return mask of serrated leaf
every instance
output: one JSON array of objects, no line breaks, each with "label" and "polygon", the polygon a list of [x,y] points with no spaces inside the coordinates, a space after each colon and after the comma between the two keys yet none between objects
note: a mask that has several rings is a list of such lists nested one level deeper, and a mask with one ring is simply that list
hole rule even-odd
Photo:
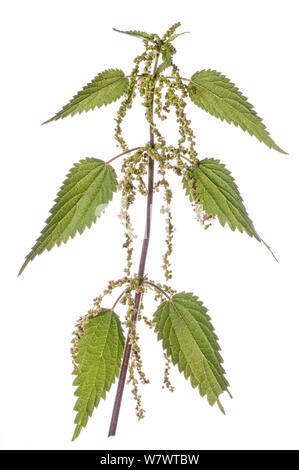
[{"label": "serrated leaf", "polygon": [[114,169],[101,160],[93,158],[87,158],[75,164],[71,170],[58,193],[53,207],[50,212],[50,217],[46,220],[46,224],[30,253],[26,256],[26,260],[20,270],[19,275],[22,273],[28,263],[45,250],[50,250],[55,244],[59,246],[62,242],[66,243],[69,238],[74,237],[77,232],[82,233],[86,227],[90,228],[91,226],[101,214],[112,197],[117,188],[117,182]]},{"label": "serrated leaf", "polygon": [[163,62],[158,66],[156,74],[158,75],[164,71],[166,69],[172,64],[172,60],[174,52],[174,48],[169,44],[165,44],[162,49],[161,51]]},{"label": "serrated leaf", "polygon": [[74,393],[78,397],[74,409],[77,413],[75,420],[76,427],[73,436],[73,440],[79,436],[82,428],[86,426],[89,417],[91,417],[95,407],[97,407],[101,399],[105,399],[107,393],[110,389],[119,373],[120,366],[124,348],[124,338],[119,318],[112,310],[102,309],[100,313],[95,317],[91,317],[84,326],[84,334],[78,341],[77,345],[78,351],[76,357],[76,362],[79,367],[73,371],[76,376],[73,385],[78,387]]},{"label": "serrated leaf", "polygon": [[273,140],[270,136],[263,122],[247,99],[230,80],[220,73],[213,70],[203,70],[194,74],[191,78],[189,86],[189,94],[191,99],[195,104],[216,117],[240,127],[251,135],[254,135],[259,141],[264,142],[267,146],[285,154],[285,153]]},{"label": "serrated leaf", "polygon": [[171,300],[164,301],[158,308],[154,316],[155,330],[158,334],[158,340],[162,340],[162,344],[164,349],[171,358],[173,363],[178,366],[180,372],[183,372],[186,379],[190,378],[190,381],[193,388],[198,387],[200,392],[201,396],[207,396],[210,406],[217,402],[221,410],[224,411],[218,397],[222,392],[226,391],[229,385],[224,376],[225,372],[221,364],[223,361],[219,352],[220,348],[217,341],[218,339],[215,333],[206,309],[196,296],[190,293],[183,292],[173,296]]},{"label": "serrated leaf", "polygon": [[133,31],[135,30],[125,31],[119,30],[115,28],[112,29],[115,31],[124,34],[139,38],[144,40],[144,39],[152,42],[154,41],[153,34],[149,34],[141,31]]},{"label": "serrated leaf", "polygon": [[77,113],[81,113],[84,111],[92,110],[96,107],[109,104],[118,99],[124,94],[129,84],[128,78],[125,76],[124,72],[118,69],[110,69],[100,73],[80,91],[74,96],[70,102],[61,109],[55,116],[43,123],[44,124],[63,118],[69,115],[73,116]]},{"label": "serrated leaf", "polygon": [[[227,223],[233,231],[237,228],[241,232],[246,231],[249,236],[254,237],[259,241],[262,241],[255,229],[252,222],[247,213],[237,186],[231,174],[222,163],[218,160],[212,158],[199,161],[197,166],[188,170],[188,178],[184,177],[183,182],[186,192],[189,196],[191,201],[201,204],[206,213],[217,217],[222,227]],[[189,180],[192,184],[192,189],[191,191]]]}]

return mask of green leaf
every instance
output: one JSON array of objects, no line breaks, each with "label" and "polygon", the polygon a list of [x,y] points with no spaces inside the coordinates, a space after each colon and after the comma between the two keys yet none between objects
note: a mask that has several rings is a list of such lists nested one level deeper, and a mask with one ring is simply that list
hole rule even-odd
[{"label": "green leaf", "polygon": [[75,164],[71,170],[58,193],[55,203],[50,212],[50,217],[46,220],[46,224],[30,253],[26,256],[26,260],[20,270],[19,275],[22,273],[28,263],[45,250],[50,250],[55,244],[59,246],[63,241],[65,244],[69,237],[74,237],[77,232],[82,233],[86,227],[90,227],[101,214],[112,197],[117,188],[117,182],[114,169],[103,161],[93,158],[87,158]]},{"label": "green leaf", "polygon": [[178,33],[171,36],[168,40],[168,42],[172,42],[174,40],[178,37],[185,34],[189,34],[189,32],[181,32],[183,33]]},{"label": "green leaf", "polygon": [[199,161],[197,166],[188,170],[186,175],[183,179],[183,183],[190,200],[195,202],[201,204],[205,212],[213,216],[217,216],[220,223],[223,227],[227,223],[233,231],[237,228],[241,232],[246,231],[249,236],[254,237],[259,241],[262,241],[255,229],[247,213],[237,186],[231,174],[222,163],[218,160],[212,158]]},{"label": "green leaf", "polygon": [[215,333],[206,309],[194,294],[182,292],[184,293],[175,294],[172,299],[164,302],[159,306],[154,316],[155,330],[158,334],[158,340],[162,340],[162,344],[164,349],[171,358],[174,364],[178,366],[180,372],[183,372],[186,379],[190,378],[192,387],[198,387],[202,397],[206,395],[210,406],[217,402],[222,412],[224,412],[223,408],[218,398],[221,393],[227,390],[229,384],[224,376],[225,372],[221,364],[223,361],[219,352],[220,348],[217,341],[218,339]]},{"label": "green leaf", "polygon": [[105,399],[107,394],[119,373],[120,366],[124,348],[124,338],[119,318],[112,310],[102,309],[97,316],[89,318],[88,322],[84,326],[84,334],[78,341],[76,345],[78,349],[75,360],[77,365],[73,373],[76,375],[73,385],[78,386],[74,394],[78,397],[74,409],[77,413],[75,420],[76,427],[73,436],[73,440],[78,437],[82,428],[86,426],[89,417],[91,417],[94,409],[100,402],[101,398]]},{"label": "green leaf", "polygon": [[149,34],[141,31],[133,31],[135,30],[125,31],[119,30],[115,28],[112,29],[117,32],[135,37],[153,42],[154,40],[154,36],[153,34]]},{"label": "green leaf", "polygon": [[233,122],[236,126],[240,126],[243,130],[256,137],[259,141],[264,142],[267,146],[285,154],[285,152],[273,141],[261,119],[257,114],[247,99],[231,81],[220,73],[213,70],[203,70],[194,74],[191,78],[189,86],[189,94],[191,99],[195,104],[216,117],[225,120],[229,123]]},{"label": "green leaf", "polygon": [[163,62],[158,66],[156,74],[158,75],[164,71],[166,69],[172,64],[172,60],[173,56],[175,50],[174,49],[171,45],[166,43],[163,47],[161,51]]},{"label": "green leaf", "polygon": [[72,100],[59,111],[55,116],[43,123],[44,124],[63,118],[69,115],[73,116],[77,113],[82,113],[82,112],[109,104],[118,99],[124,94],[129,85],[129,81],[124,72],[118,69],[110,69],[100,73],[88,84],[79,92],[74,96]]}]

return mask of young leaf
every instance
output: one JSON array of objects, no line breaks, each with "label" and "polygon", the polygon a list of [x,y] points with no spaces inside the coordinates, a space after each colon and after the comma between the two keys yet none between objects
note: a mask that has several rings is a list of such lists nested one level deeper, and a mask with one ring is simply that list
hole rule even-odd
[{"label": "young leaf", "polygon": [[174,52],[174,49],[171,45],[166,43],[163,47],[161,52],[163,61],[159,66],[156,73],[158,75],[164,71],[166,69],[172,64],[172,60]]},{"label": "young leaf", "polygon": [[110,69],[98,74],[95,78],[73,97],[73,99],[58,112],[55,116],[43,123],[44,124],[63,118],[69,115],[73,116],[77,113],[82,113],[82,112],[109,104],[118,99],[122,96],[128,87],[129,82],[124,73],[124,72],[118,69]]},{"label": "young leaf", "polygon": [[272,139],[262,121],[246,98],[230,80],[220,73],[213,70],[203,70],[194,74],[191,78],[189,86],[189,94],[191,99],[195,104],[216,117],[225,120],[229,123],[233,122],[236,126],[240,126],[243,130],[256,137],[259,141],[264,142],[267,146],[280,152],[286,154]]},{"label": "young leaf", "polygon": [[173,41],[178,37],[185,34],[189,34],[189,32],[181,32],[183,33],[178,33],[171,36],[168,40],[168,42],[172,42]]},{"label": "young leaf", "polygon": [[22,273],[28,263],[45,250],[50,250],[55,244],[59,246],[62,242],[66,243],[70,236],[72,239],[77,232],[82,233],[86,227],[90,227],[103,212],[107,204],[111,199],[117,187],[117,182],[114,169],[103,161],[93,158],[87,158],[75,164],[71,170],[58,193],[55,203],[50,212],[50,217],[46,220],[46,224],[30,253],[26,256],[26,260],[20,270],[19,275]]},{"label": "young leaf", "polygon": [[124,31],[113,28],[113,30],[120,33],[125,34],[145,40],[147,40],[153,42],[153,39],[154,35],[139,31]]},{"label": "young leaf", "polygon": [[95,317],[91,317],[84,326],[84,332],[76,344],[77,350],[75,361],[77,365],[73,373],[76,377],[73,384],[78,387],[74,393],[78,397],[74,409],[77,413],[75,420],[76,427],[73,436],[73,440],[78,437],[82,428],[86,426],[89,417],[91,417],[94,409],[99,403],[101,398],[105,399],[107,394],[119,373],[120,365],[124,347],[124,338],[120,321],[118,317],[113,311],[106,309],[102,309],[100,313]]},{"label": "young leaf", "polygon": [[178,366],[180,372],[183,372],[186,379],[190,377],[191,387],[198,387],[200,392],[201,396],[207,395],[208,402],[212,406],[216,401],[222,412],[224,412],[223,408],[218,398],[221,393],[227,390],[229,384],[224,376],[225,372],[221,364],[223,361],[219,352],[220,348],[217,341],[218,339],[214,332],[214,329],[207,314],[207,310],[199,300],[193,294],[183,292],[173,296],[171,300],[163,302],[158,308],[154,316],[155,330],[158,334],[158,340],[162,340],[163,347],[171,358],[174,364]]},{"label": "young leaf", "polygon": [[198,166],[189,170],[188,175],[184,177],[183,184],[191,201],[201,204],[206,213],[218,217],[219,222],[223,226],[227,223],[233,231],[237,228],[242,233],[244,229],[250,237],[255,237],[258,241],[262,241],[255,229],[247,213],[237,186],[231,174],[219,160],[211,158],[202,160],[198,162]]}]

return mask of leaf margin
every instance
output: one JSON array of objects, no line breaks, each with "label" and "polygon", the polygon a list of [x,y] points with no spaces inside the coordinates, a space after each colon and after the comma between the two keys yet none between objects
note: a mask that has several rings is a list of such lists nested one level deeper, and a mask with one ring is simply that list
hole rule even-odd
[{"label": "leaf margin", "polygon": [[[103,204],[107,204],[112,200],[113,196],[117,189],[117,180],[115,171],[113,167],[102,160],[88,157],[74,164],[66,176],[58,192],[53,205],[49,212],[50,214],[45,221],[45,225],[30,252],[26,255],[25,260],[19,271],[18,276],[20,276],[30,261],[45,251],[50,251],[55,245],[60,246],[62,242],[66,243],[71,238],[73,238],[78,233],[82,234],[85,228],[90,228],[92,224],[94,224],[105,209],[102,207],[102,213],[95,213],[90,222],[85,224],[82,229],[77,228],[73,228],[72,231],[65,240],[58,237],[58,240],[54,241],[50,247],[47,247],[47,243],[41,251],[38,245],[46,243],[43,240],[44,235],[52,228],[53,221],[59,212],[70,201],[66,199],[63,204],[64,197],[71,194],[74,187],[80,183],[80,180],[76,182],[76,176],[81,165],[93,162],[101,165],[101,169],[107,170],[109,171],[108,176],[110,179],[111,187],[105,189],[106,195],[105,202],[101,202],[103,190],[101,194],[97,194],[97,200],[99,203],[95,205],[95,208]],[[87,191],[85,191],[74,205],[63,217],[64,218],[70,214],[75,207],[73,218],[76,214],[77,207],[85,196]],[[64,229],[65,231],[70,225],[71,221]],[[74,177],[75,185],[71,182]],[[52,231],[48,237],[50,236],[50,241]],[[92,182],[88,189],[92,186]],[[58,219],[58,223],[62,222]],[[59,207],[60,203],[63,206]]]},{"label": "leaf margin", "polygon": [[[95,408],[97,408],[101,400],[106,398],[106,393],[110,391],[111,387],[119,375],[124,350],[125,338],[120,320],[117,314],[111,309],[102,308],[96,316],[90,315],[87,322],[83,327],[83,331],[82,335],[79,339],[75,336],[73,343],[76,342],[77,354],[75,361],[78,367],[74,369],[73,374],[76,376],[72,384],[77,387],[74,393],[74,395],[78,397],[74,406],[74,410],[77,411],[75,422],[76,426],[73,434],[72,441],[78,438],[83,427],[86,427],[89,417],[91,417]],[[109,331],[107,331],[107,335],[100,359],[104,359],[105,349],[108,342],[108,334],[110,333],[112,321],[114,322],[114,332],[117,336],[117,345],[116,360],[112,368],[113,369],[109,379],[107,379],[107,369],[105,364],[105,380],[104,380],[101,392],[97,391],[93,399],[93,407],[90,409],[90,396],[87,402],[84,417],[81,418],[81,422],[78,423],[80,410],[77,409],[80,403],[80,395],[78,394],[79,388],[82,383],[80,380],[80,373],[85,374],[84,366],[86,366],[87,356],[91,356],[95,346],[91,344],[88,346],[86,339],[86,330],[92,328],[91,323],[108,314],[110,315],[110,320]],[[80,353],[84,355],[84,359],[81,359],[82,365],[79,364],[80,360]],[[97,357],[98,367],[100,367],[100,361]],[[109,346],[109,350],[111,353],[111,349]],[[96,382],[93,386],[96,387]],[[95,328],[98,328],[98,324]]]},{"label": "leaf margin", "polygon": [[[243,131],[255,136],[258,140],[266,145],[271,149],[273,149],[283,154],[287,155],[287,153],[274,142],[262,119],[256,112],[253,106],[234,83],[222,73],[211,69],[204,69],[194,73],[189,81],[188,90],[191,101],[196,105],[213,116],[229,123],[229,124],[233,123],[236,127],[240,127]],[[212,110],[212,105],[209,110],[202,102],[200,104],[200,96],[196,102],[196,93],[192,92],[192,87],[203,88],[209,93],[218,99],[218,105],[221,100],[224,100],[226,106],[233,108],[232,104],[226,101],[228,99],[219,96],[209,89],[195,80],[200,74],[204,74],[206,73],[221,79],[228,87],[222,86],[223,89],[228,89],[231,94],[237,95],[232,101],[236,104],[243,106],[247,108],[247,112],[255,122],[251,121],[246,115],[246,113],[239,111],[243,118],[247,118],[251,125],[257,129],[255,131],[246,126],[239,121],[235,121],[230,115],[230,117],[222,115],[222,117],[216,109]],[[258,132],[263,133],[262,137],[258,136]],[[223,108],[221,113],[225,114],[225,108]],[[205,80],[209,82],[211,80]]]},{"label": "leaf margin", "polygon": [[[202,179],[198,178],[198,186],[197,188],[199,200],[195,202],[188,186],[188,182],[185,176],[183,178],[183,185],[187,195],[191,202],[199,203],[207,213],[217,218],[223,228],[227,223],[232,231],[238,230],[242,233],[244,231],[251,237],[256,238],[259,242],[263,242],[256,230],[253,223],[248,214],[238,187],[233,176],[224,163],[222,163],[219,159],[211,158],[207,158],[197,161],[197,167],[194,168],[194,172],[198,173],[202,171],[202,167],[206,167],[210,169],[207,165],[212,164],[217,165],[220,173],[222,170],[226,177],[230,179],[230,183],[226,182],[231,188],[234,194],[235,200],[240,204],[240,208],[234,206],[239,212],[241,216],[247,221],[247,225],[241,225],[241,221],[237,224],[232,222],[232,220],[223,220],[216,211],[211,211],[210,203],[208,206],[205,199],[201,200],[199,195],[200,191],[199,186],[202,185],[202,193],[207,193],[215,202],[215,198],[211,193],[204,185]],[[223,193],[222,188],[220,189],[213,180],[212,183],[217,189],[216,189],[226,200],[227,205],[232,204]],[[236,215],[231,211],[233,216],[237,221]],[[221,212],[224,213],[223,208],[219,208]],[[208,177],[204,172],[203,177]],[[220,205],[216,202],[218,209]],[[191,168],[187,170],[191,171]],[[195,176],[194,180],[196,180]]]},{"label": "leaf margin", "polygon": [[[211,406],[216,403],[223,414],[225,414],[224,409],[219,399],[219,395],[226,391],[231,397],[229,390],[228,391],[229,384],[225,376],[225,372],[222,365],[223,360],[219,352],[221,349],[218,343],[218,338],[215,333],[214,327],[210,321],[211,319],[207,312],[208,311],[201,301],[199,300],[197,296],[189,292],[181,292],[173,295],[171,299],[163,301],[156,310],[153,319],[155,326],[155,331],[158,337],[158,341],[162,340],[162,346],[172,360],[173,364],[178,366],[180,373],[184,373],[186,379],[190,378],[191,386],[198,389],[202,397],[207,396],[208,401]],[[171,349],[171,342],[170,338],[171,326],[167,325],[170,314],[166,320],[164,314],[164,321],[162,329],[163,331],[168,328],[169,337],[168,335],[169,345],[166,338],[163,337],[163,333],[159,329],[158,325],[165,307],[173,305],[173,300],[183,296],[193,299],[191,301],[197,304],[197,307],[201,310],[200,315],[202,315],[201,320],[208,325],[210,338],[214,344],[214,350],[215,356],[218,361],[218,373],[221,374],[221,378],[222,384],[218,383],[221,390],[218,394],[213,391],[214,396],[212,397],[210,392],[204,389],[202,383],[201,385],[197,379],[192,378],[189,365],[189,370],[185,368],[180,364],[180,360],[184,363],[178,356],[174,358]],[[191,318],[195,319],[190,310]],[[172,346],[174,343],[174,337],[172,337]],[[204,358],[205,357],[201,350],[200,352]],[[185,366],[186,368],[187,361],[186,360]]]},{"label": "leaf margin", "polygon": [[[41,124],[44,125],[57,120],[62,119],[69,116],[73,117],[76,114],[80,114],[83,112],[87,112],[96,108],[100,108],[104,105],[106,106],[111,103],[118,100],[125,93],[129,86],[129,81],[124,72],[120,69],[107,69],[99,73],[79,91],[71,98],[69,102],[65,105],[51,118]],[[118,82],[123,81],[123,88],[113,97],[106,96],[102,97],[103,102],[100,104],[94,104],[87,109],[72,110],[72,108],[76,108],[83,102],[100,91]],[[86,96],[83,95],[88,91],[92,89],[100,78],[107,80],[106,76],[113,72],[116,73],[117,71],[121,73],[115,81],[104,86],[97,91],[95,91]],[[79,100],[80,96],[83,99]]]}]

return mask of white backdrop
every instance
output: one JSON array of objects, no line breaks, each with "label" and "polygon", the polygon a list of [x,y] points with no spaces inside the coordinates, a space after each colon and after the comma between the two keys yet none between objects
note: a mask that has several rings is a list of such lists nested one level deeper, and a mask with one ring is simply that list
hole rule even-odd
[{"label": "white backdrop", "polygon": [[[175,1],[60,1],[12,1],[1,3],[0,22],[1,45],[1,199],[2,226],[1,235],[1,420],[0,435],[1,447],[5,449],[256,449],[298,448],[299,388],[298,369],[298,172],[298,38],[296,1]],[[195,221],[193,212],[177,178],[173,178],[174,191],[175,253],[173,257],[173,288],[194,292],[207,306],[220,341],[233,400],[223,395],[226,416],[210,406],[175,369],[170,373],[176,390],[173,394],[161,389],[163,370],[161,347],[151,330],[141,330],[145,369],[152,380],[142,391],[146,417],[141,423],[136,420],[130,389],[126,389],[116,438],[106,438],[116,387],[112,389],[106,401],[102,402],[78,440],[71,444],[74,416],[73,407],[72,366],[69,352],[71,335],[77,318],[86,312],[110,279],[121,277],[124,261],[122,230],[117,216],[120,202],[117,196],[97,225],[67,244],[37,258],[17,280],[17,272],[42,227],[57,191],[70,167],[81,158],[92,156],[107,160],[118,152],[113,140],[114,118],[119,102],[96,111],[40,126],[101,70],[116,67],[130,73],[133,58],[142,50],[142,42],[113,32],[112,27],[162,33],[172,24],[180,20],[183,30],[191,33],[177,39],[175,60],[184,76],[190,77],[197,69],[212,68],[226,74],[248,97],[264,120],[273,138],[289,155],[279,154],[238,129],[211,117],[190,103],[188,110],[197,137],[199,156],[220,158],[232,172],[257,230],[274,251],[279,260],[278,265],[262,244],[215,222],[207,232]],[[160,201],[157,197],[153,215],[153,233],[146,270],[151,278],[162,281],[160,240],[164,237],[164,223],[159,212]],[[149,137],[141,109],[137,105],[136,114],[130,112],[125,124],[125,134],[131,146],[142,145]],[[135,208],[134,219],[138,232],[143,235],[144,199]],[[149,296],[145,311],[151,316],[156,307]],[[139,236],[136,253],[139,257],[141,241]],[[119,171],[121,163],[117,161],[114,168]]]}]

